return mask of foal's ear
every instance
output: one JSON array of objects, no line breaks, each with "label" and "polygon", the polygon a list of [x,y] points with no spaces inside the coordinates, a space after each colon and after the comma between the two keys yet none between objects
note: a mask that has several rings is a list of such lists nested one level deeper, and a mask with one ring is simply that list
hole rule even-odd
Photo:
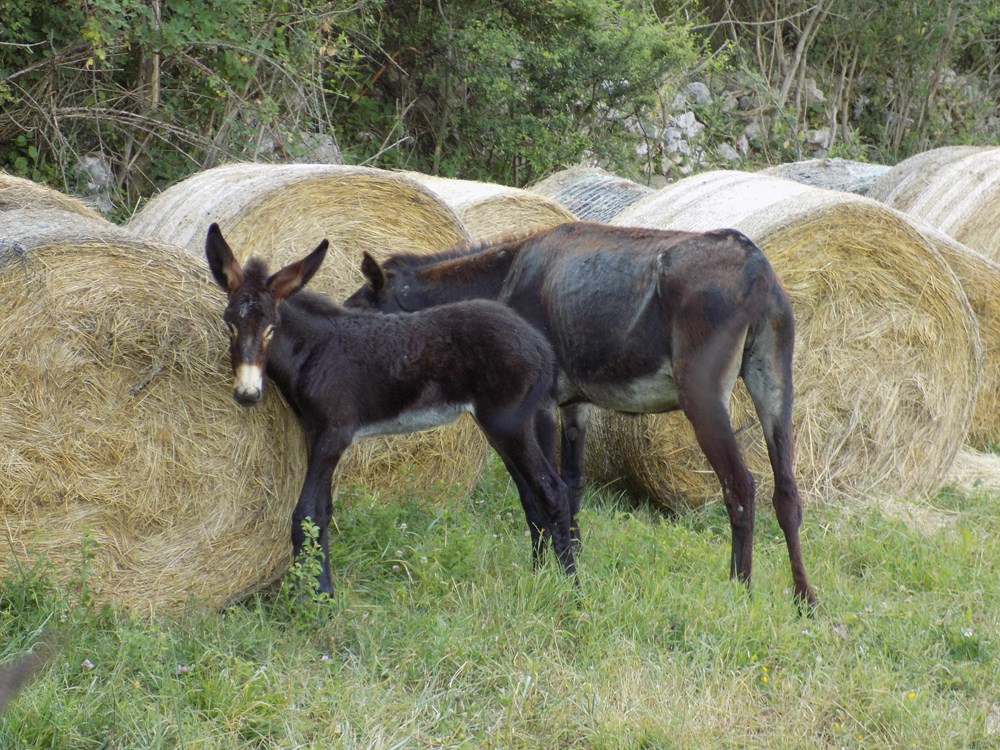
[{"label": "foal's ear", "polygon": [[230,294],[240,287],[244,279],[244,275],[241,267],[223,236],[217,223],[213,223],[209,228],[206,240],[206,255],[211,272],[217,284],[225,291]]},{"label": "foal's ear", "polygon": [[361,266],[362,273],[372,286],[376,293],[380,291],[385,285],[386,281],[384,271],[380,265],[368,251],[363,251],[363,256]]},{"label": "foal's ear", "polygon": [[277,302],[286,299],[302,289],[315,274],[324,260],[329,244],[328,240],[324,239],[311,253],[304,258],[281,269],[269,277],[266,282],[266,286]]}]

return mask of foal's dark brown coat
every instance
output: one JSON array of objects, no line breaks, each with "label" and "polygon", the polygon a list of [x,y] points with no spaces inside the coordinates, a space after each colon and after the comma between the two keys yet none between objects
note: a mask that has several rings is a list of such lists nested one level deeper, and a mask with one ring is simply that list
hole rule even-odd
[{"label": "foal's dark brown coat", "polygon": [[292,520],[293,553],[298,557],[304,542],[302,523],[309,517],[319,528],[324,565],[319,580],[321,591],[332,592],[328,555],[328,522],[332,512],[331,479],[342,454],[355,438],[379,434],[413,432],[453,421],[462,411],[470,411],[502,459],[517,486],[533,540],[533,560],[537,566],[549,533],[558,559],[568,574],[575,572],[570,535],[570,514],[566,488],[554,468],[556,366],[548,341],[507,306],[483,300],[446,305],[415,315],[383,315],[340,308],[321,295],[300,291],[321,265],[328,245],[325,240],[307,257],[269,276],[263,262],[253,258],[242,268],[215,224],[209,229],[205,252],[214,278],[230,297],[224,315],[231,332],[231,358],[236,380],[234,398],[246,406],[261,399],[265,370],[293,409],[305,433],[308,455],[307,475]]},{"label": "foal's dark brown coat", "polygon": [[731,575],[750,583],[752,564],[752,540],[755,512],[755,485],[742,456],[729,420],[728,401],[737,376],[743,377],[763,426],[775,481],[774,507],[788,546],[796,599],[815,603],[802,559],[799,540],[802,506],[794,477],[791,423],[793,389],[791,372],[794,326],[789,300],[767,259],[751,240],[734,230],[692,233],[573,223],[473,248],[458,246],[433,256],[395,255],[381,266],[366,254],[361,268],[369,282],[344,303],[388,312],[421,310],[438,304],[477,297],[497,299],[513,307],[548,337],[554,348],[560,370],[559,401],[562,411],[563,478],[569,487],[571,509],[575,518],[583,490],[583,449],[587,403],[618,411],[653,413],[682,409],[693,425],[700,445],[719,478],[732,527]]}]

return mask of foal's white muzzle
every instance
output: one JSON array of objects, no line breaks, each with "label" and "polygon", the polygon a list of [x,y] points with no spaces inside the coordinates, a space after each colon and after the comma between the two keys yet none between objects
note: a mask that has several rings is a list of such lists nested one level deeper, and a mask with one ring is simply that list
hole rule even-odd
[{"label": "foal's white muzzle", "polygon": [[260,367],[253,365],[242,364],[237,367],[235,372],[234,399],[242,405],[252,405],[261,399],[263,388],[263,373]]}]

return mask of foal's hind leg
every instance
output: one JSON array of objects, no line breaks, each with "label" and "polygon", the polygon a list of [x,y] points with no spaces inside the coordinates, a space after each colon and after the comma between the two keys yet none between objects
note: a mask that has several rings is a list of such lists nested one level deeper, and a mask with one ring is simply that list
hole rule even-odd
[{"label": "foal's hind leg", "polygon": [[486,414],[478,413],[477,418],[489,443],[499,454],[517,487],[532,535],[533,563],[536,567],[540,564],[545,544],[545,533],[550,534],[557,558],[567,574],[575,575],[575,564],[569,534],[570,515],[566,487],[545,455],[537,439],[536,419],[508,412],[491,412]]},{"label": "foal's hind leg", "polygon": [[537,494],[517,465],[511,461],[491,439],[490,444],[494,447],[515,484],[527,523],[531,539],[531,554],[533,570],[539,570],[544,560],[544,555],[547,544],[547,537],[551,524],[551,519],[537,499]]},{"label": "foal's hind leg", "polygon": [[746,465],[731,425],[728,404],[738,371],[745,334],[744,330],[738,333],[718,331],[698,348],[685,347],[683,338],[679,337],[675,352],[675,378],[681,407],[693,426],[699,444],[720,482],[731,525],[732,543],[730,575],[750,585],[752,573],[752,554],[755,517],[755,482]]},{"label": "foal's hind leg", "polygon": [[754,402],[756,411],[762,426],[774,478],[774,490],[773,503],[779,524],[784,534],[790,558],[795,596],[799,602],[815,607],[817,599],[808,581],[800,546],[799,529],[802,518],[802,504],[794,474],[794,449],[791,420],[792,414],[793,386],[791,365],[793,336],[791,318],[779,316],[775,325],[760,332],[746,358],[743,370],[743,379]]}]

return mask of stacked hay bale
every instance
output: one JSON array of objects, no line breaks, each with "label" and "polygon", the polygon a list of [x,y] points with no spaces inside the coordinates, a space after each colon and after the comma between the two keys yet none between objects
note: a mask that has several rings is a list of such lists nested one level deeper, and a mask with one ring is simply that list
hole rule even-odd
[{"label": "stacked hay bale", "polygon": [[1000,213],[1000,148],[983,148],[967,146],[937,148],[903,160],[877,180],[870,191],[870,196],[925,222],[992,260],[1000,261],[1000,223],[995,219]]},{"label": "stacked hay bale", "polygon": [[[179,243],[204,263],[204,244],[207,227],[217,221],[239,260],[253,254],[267,258],[273,270],[308,253],[326,236],[331,244],[326,260],[309,286],[340,301],[364,282],[359,266],[363,249],[380,258],[392,252],[431,252],[469,238],[454,212],[428,191],[402,175],[379,170],[347,166],[298,164],[292,165],[236,164],[203,171],[169,188],[149,202],[128,224],[129,228],[144,235]],[[455,425],[410,435],[373,437],[355,443],[345,455],[338,473],[342,484],[359,484],[389,498],[413,492],[432,496],[468,493],[481,474],[487,454],[487,443],[470,417],[464,415]]]},{"label": "stacked hay bale", "polygon": [[[851,194],[820,190],[786,180],[738,172],[711,172],[680,181],[636,203],[616,217],[615,224],[702,231],[725,226],[740,229],[763,248],[790,295],[797,321],[794,427],[796,439],[796,473],[803,491],[812,496],[831,494],[900,496],[930,492],[941,483],[969,428],[981,367],[981,348],[976,321],[955,275],[922,235],[879,203]],[[680,413],[629,418],[601,412],[596,415],[588,464],[595,479],[622,479],[627,487],[676,510],[719,497],[717,482],[696,443],[687,420]],[[733,421],[750,468],[763,488],[771,485],[770,467],[752,404],[740,382],[732,406]]]},{"label": "stacked hay bale", "polygon": [[24,564],[32,550],[46,554],[63,580],[79,581],[86,547],[93,543],[88,586],[98,599],[149,612],[178,607],[193,598],[217,606],[282,574],[290,559],[289,520],[304,474],[303,446],[292,418],[273,392],[254,410],[237,409],[230,398],[231,381],[219,291],[207,278],[204,263],[177,247],[160,243],[79,213],[35,208],[0,212],[0,467],[0,517],[10,554],[0,556],[5,567]]},{"label": "stacked hay bale", "polygon": [[840,158],[821,158],[781,164],[761,170],[762,174],[783,178],[820,188],[844,191],[864,195],[868,193],[878,178],[891,168],[887,165],[875,164],[847,160]]},{"label": "stacked hay bale", "polygon": [[409,172],[408,176],[425,186],[454,210],[473,239],[481,242],[490,240],[507,233],[516,233],[546,228],[574,220],[574,215],[555,201],[530,191],[489,183],[437,177]]},{"label": "stacked hay bale", "polygon": [[579,219],[586,221],[608,222],[629,205],[652,192],[652,188],[617,176],[597,167],[576,166],[555,173],[530,187],[530,191],[554,200],[568,210]]},{"label": "stacked hay bale", "polygon": [[6,211],[29,208],[38,209],[52,209],[66,211],[95,220],[102,219],[101,215],[87,206],[80,200],[29,180],[11,175],[0,171],[0,211]]}]

